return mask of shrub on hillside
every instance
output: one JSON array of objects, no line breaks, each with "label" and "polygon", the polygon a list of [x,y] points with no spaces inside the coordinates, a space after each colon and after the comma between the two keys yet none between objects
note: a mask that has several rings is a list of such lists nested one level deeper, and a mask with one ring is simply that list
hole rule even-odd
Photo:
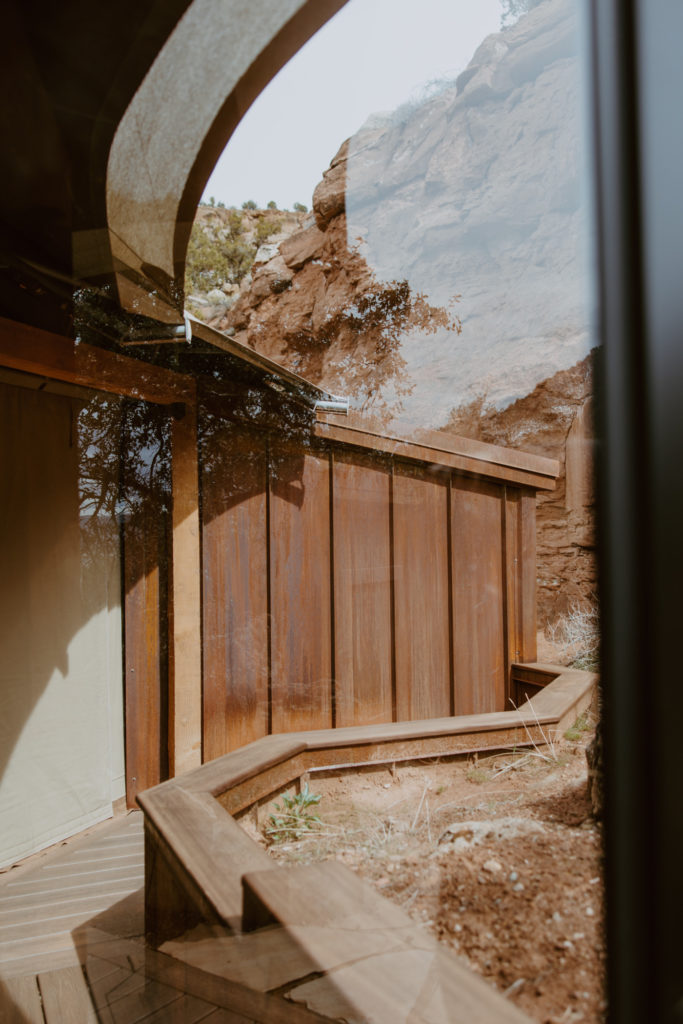
[{"label": "shrub on hillside", "polygon": [[218,238],[198,223],[193,225],[187,252],[186,265],[186,293],[199,292],[206,293],[227,283],[238,284],[250,270],[254,260],[255,250],[241,235],[241,219],[237,211],[231,211],[225,238]]},{"label": "shrub on hillside", "polygon": [[261,245],[271,236],[279,232],[281,225],[280,219],[269,219],[265,218],[258,221],[255,237],[257,246]]}]

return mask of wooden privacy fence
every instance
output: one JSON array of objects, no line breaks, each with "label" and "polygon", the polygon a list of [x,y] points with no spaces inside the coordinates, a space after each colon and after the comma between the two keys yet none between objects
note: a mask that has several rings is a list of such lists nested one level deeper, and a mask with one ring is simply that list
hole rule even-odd
[{"label": "wooden privacy fence", "polygon": [[535,490],[553,487],[558,468],[554,461],[467,440],[431,434],[426,444],[401,441],[319,418],[312,435],[270,433],[211,416],[201,438],[201,476],[204,760],[209,760],[270,733],[422,719],[505,710],[508,703],[511,662],[535,660]]}]

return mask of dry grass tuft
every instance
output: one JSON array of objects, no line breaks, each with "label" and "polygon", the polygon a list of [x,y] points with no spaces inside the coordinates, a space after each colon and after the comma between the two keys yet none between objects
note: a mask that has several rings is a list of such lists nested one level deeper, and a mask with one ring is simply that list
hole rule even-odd
[{"label": "dry grass tuft", "polygon": [[547,631],[548,639],[560,648],[572,667],[589,671],[597,671],[599,665],[600,643],[600,632],[599,611],[596,605],[589,606],[574,604],[565,615],[559,617]]}]

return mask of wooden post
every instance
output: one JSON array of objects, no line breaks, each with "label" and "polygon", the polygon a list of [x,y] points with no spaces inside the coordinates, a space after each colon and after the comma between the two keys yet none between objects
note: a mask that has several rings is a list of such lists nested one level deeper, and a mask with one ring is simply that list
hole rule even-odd
[{"label": "wooden post", "polygon": [[520,501],[520,592],[521,596],[520,629],[521,650],[520,659],[525,662],[534,662],[537,658],[536,610],[537,594],[536,527],[536,494],[532,491],[522,490]]},{"label": "wooden post", "polygon": [[187,403],[183,417],[172,421],[171,439],[172,451],[172,580],[169,631],[169,773],[173,777],[201,765],[202,739],[202,696],[199,509],[197,429],[197,405]]}]

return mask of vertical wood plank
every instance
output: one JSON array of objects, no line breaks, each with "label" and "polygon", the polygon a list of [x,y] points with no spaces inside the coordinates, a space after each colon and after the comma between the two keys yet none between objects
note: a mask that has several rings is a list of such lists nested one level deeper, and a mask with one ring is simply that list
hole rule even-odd
[{"label": "vertical wood plank", "polygon": [[512,663],[521,659],[521,643],[520,624],[521,592],[520,537],[520,489],[505,486],[505,575],[506,649],[506,692],[505,703],[510,707],[509,699],[512,695],[511,687],[510,668]]},{"label": "vertical wood plank", "polygon": [[23,977],[9,978],[0,978],[0,1021],[4,1024],[44,1024],[45,1019],[43,1015],[37,977],[32,975]]},{"label": "vertical wood plank", "polygon": [[209,415],[202,429],[202,480],[203,668],[204,682],[203,709],[204,760],[210,760],[268,733],[268,602],[266,508],[267,462],[265,437]]},{"label": "vertical wood plank", "polygon": [[124,525],[125,640],[126,795],[128,807],[134,807],[136,793],[161,781],[161,761],[162,731],[160,700],[161,676],[160,668],[161,642],[159,623],[160,607],[159,542],[152,524],[138,522]]},{"label": "vertical wood plank", "polygon": [[328,457],[278,442],[273,444],[271,470],[270,521],[271,665],[272,731],[276,732],[332,727],[330,532],[330,473]]},{"label": "vertical wood plank", "polygon": [[[137,793],[158,783],[168,776],[168,702],[167,679],[168,672],[167,569],[167,519],[162,510],[164,470],[160,468],[153,475],[153,466],[162,467],[168,456],[165,415],[161,410],[136,406],[124,422],[123,444],[122,491],[126,506],[123,522],[124,634],[126,755],[126,799],[129,807],[134,807]],[[142,434],[153,436],[155,426],[159,448],[152,460],[144,460],[136,455]],[[164,418],[155,424],[155,417]]]},{"label": "vertical wood plank", "polygon": [[169,771],[171,776],[181,774],[201,764],[202,735],[201,592],[200,580],[199,511],[197,432],[197,406],[188,404],[183,418],[171,422],[172,504],[172,628],[169,639]]},{"label": "vertical wood plank", "polygon": [[479,713],[505,709],[504,609],[503,486],[455,475],[452,488],[452,575],[453,579],[455,714]]},{"label": "vertical wood plank", "polygon": [[520,551],[519,562],[521,607],[517,616],[520,626],[520,661],[537,661],[536,601],[537,579],[536,552],[536,496],[533,491],[523,490],[520,497],[520,536],[519,547]]},{"label": "vertical wood plank", "polygon": [[395,604],[396,684],[397,719],[403,721],[450,715],[451,706],[450,681],[450,626],[448,584],[448,490],[444,478],[407,466],[399,466],[395,471],[393,492]]},{"label": "vertical wood plank", "polygon": [[90,998],[85,980],[80,965],[42,973],[38,976],[46,1024],[57,1024],[62,1021],[77,1021],[81,1024],[98,1024],[98,1018]]},{"label": "vertical wood plank", "polygon": [[392,721],[391,549],[390,544],[390,475],[387,466],[362,456],[340,452],[334,456],[334,590],[335,630],[336,723],[339,727]]}]

